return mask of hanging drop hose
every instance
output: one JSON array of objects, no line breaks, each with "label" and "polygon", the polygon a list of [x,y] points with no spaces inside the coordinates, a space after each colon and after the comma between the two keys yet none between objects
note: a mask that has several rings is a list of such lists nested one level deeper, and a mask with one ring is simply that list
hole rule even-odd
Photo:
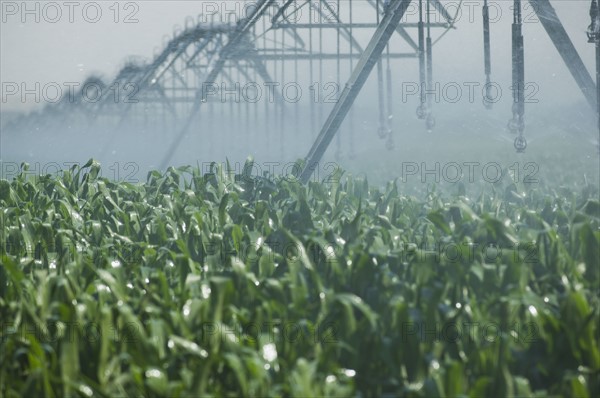
[{"label": "hanging drop hose", "polygon": [[386,144],[387,149],[391,151],[395,148],[393,137],[393,97],[392,76],[391,67],[390,52],[390,48],[388,43],[387,50],[387,56],[388,54],[387,63],[387,91],[388,113],[387,123],[388,127],[388,140]]},{"label": "hanging drop hose", "polygon": [[423,6],[422,1],[424,0],[419,0],[419,11],[418,34],[419,56],[419,63],[420,85],[420,104],[417,110],[417,117],[420,119],[425,119],[426,115],[426,105],[425,86],[426,82],[425,57],[425,34],[424,29]]},{"label": "hanging drop hose", "polygon": [[525,84],[524,81],[525,77],[524,72],[524,41],[522,33],[522,23],[521,0],[514,0],[514,20],[512,30],[513,60],[512,64],[513,68],[513,118],[509,124],[509,128],[513,134],[520,134],[515,140],[514,146],[518,153],[524,152],[527,147],[527,142],[524,136],[524,131],[525,125],[524,121],[525,107],[524,88]]},{"label": "hanging drop hose", "polygon": [[[378,95],[379,111],[379,122],[378,135],[380,139],[385,139],[387,135],[387,131],[385,117],[384,87],[383,68],[383,63],[381,58],[378,59],[377,66]],[[377,0],[375,9],[376,11],[376,16],[377,26],[380,22],[380,0]]]},{"label": "hanging drop hose", "polygon": [[517,9],[514,5],[514,18],[512,26],[512,58],[512,87],[511,85],[513,99],[512,112],[512,118],[509,123],[508,127],[511,133],[516,134],[518,129],[517,128],[517,111],[516,104],[518,100],[517,86],[518,84],[518,71],[517,38],[518,34],[517,29],[517,15],[516,17]]},{"label": "hanging drop hose", "polygon": [[592,0],[590,10],[591,23],[587,32],[589,43],[595,43],[596,51],[596,77],[597,99],[597,117],[598,137],[597,148],[600,155],[600,12],[598,2],[597,0]]},{"label": "hanging drop hose", "polygon": [[[336,80],[337,87],[337,91],[338,91],[336,100],[339,100],[339,96],[341,92],[341,84],[340,80],[341,76],[341,60],[340,56],[341,52],[341,34],[340,29],[336,29],[337,33],[337,56],[336,60],[337,74],[337,82]],[[342,147],[341,134],[338,134],[336,140],[336,146],[335,157],[336,161],[340,161],[342,154]],[[342,0],[337,0],[337,9],[339,13],[340,7],[340,1]]]},{"label": "hanging drop hose", "polygon": [[489,13],[488,0],[484,0],[483,11],[484,44],[484,57],[485,69],[486,81],[484,102],[484,106],[488,109],[492,109],[493,101],[491,95],[491,57],[490,34],[490,24]]},{"label": "hanging drop hose", "polygon": [[387,135],[387,131],[385,117],[384,87],[383,74],[383,67],[381,59],[380,59],[377,64],[378,91],[379,113],[379,125],[378,132],[379,138],[384,139]]},{"label": "hanging drop hose", "polygon": [[426,123],[427,131],[432,132],[436,124],[435,119],[432,114],[432,104],[431,95],[430,91],[433,90],[433,65],[432,48],[433,48],[431,35],[430,10],[430,0],[427,0],[427,68],[427,90],[426,94],[427,100],[427,108],[426,115],[427,113]]},{"label": "hanging drop hose", "polygon": [[[349,131],[350,135],[349,140],[349,158],[353,160],[356,158],[355,145],[355,138],[354,140],[355,132],[354,124],[355,118],[355,111],[353,107],[349,110]],[[349,43],[354,42],[353,27],[353,0],[348,0],[349,16],[349,22],[350,26],[349,31]],[[354,69],[354,48],[350,43],[349,47],[350,51],[350,56],[348,64],[349,66],[349,72],[350,77]],[[341,97],[341,90],[340,95]]]},{"label": "hanging drop hose", "polygon": [[519,68],[518,102],[519,132],[522,136],[524,131],[525,125],[524,119],[525,113],[525,69],[524,46],[524,38],[522,32],[522,27],[521,12],[519,9],[519,29],[518,50],[519,60],[518,64]]}]

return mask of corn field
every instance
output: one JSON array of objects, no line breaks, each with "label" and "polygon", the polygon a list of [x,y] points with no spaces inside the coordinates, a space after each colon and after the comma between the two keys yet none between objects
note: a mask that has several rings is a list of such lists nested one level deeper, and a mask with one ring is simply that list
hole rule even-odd
[{"label": "corn field", "polygon": [[132,184],[102,178],[100,165],[94,160],[56,176],[27,176],[27,164],[13,181],[0,180],[1,231],[0,304],[0,397],[198,397],[202,396],[361,397],[381,396],[422,397],[600,396],[599,300],[600,268],[600,206],[597,187],[587,185],[574,190],[516,184],[505,178],[474,196],[427,189],[422,198],[405,195],[397,181],[380,188],[338,170],[329,182],[311,182],[306,186],[291,178],[247,177],[253,161],[248,160],[240,176],[217,164],[205,175],[192,166],[149,173],[144,183]]}]

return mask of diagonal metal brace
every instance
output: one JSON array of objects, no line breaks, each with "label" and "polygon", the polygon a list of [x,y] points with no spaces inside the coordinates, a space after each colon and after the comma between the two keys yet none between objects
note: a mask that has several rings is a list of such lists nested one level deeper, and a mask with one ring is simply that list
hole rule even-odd
[{"label": "diagonal metal brace", "polygon": [[595,111],[597,106],[596,93],[596,85],[573,44],[549,0],[529,0],[540,21],[558,51],[563,59],[570,72],[580,88],[589,104]]},{"label": "diagonal metal brace", "polygon": [[[245,36],[265,13],[274,0],[260,0],[256,6],[251,16],[246,19],[239,22],[234,33],[230,37],[229,42],[219,51],[219,57],[207,77],[204,83],[207,84],[214,83],[216,78],[220,74],[226,63],[238,49]],[[191,111],[178,134],[169,146],[161,163],[161,169],[165,169],[191,126],[192,122],[200,109],[201,105],[207,101],[207,95],[204,85],[198,91],[193,105]]]},{"label": "diagonal metal brace", "polygon": [[338,100],[305,160],[305,167],[299,178],[303,183],[307,183],[334,137],[377,62],[380,58],[386,46],[410,4],[412,0],[390,0],[386,15],[368,44]]}]

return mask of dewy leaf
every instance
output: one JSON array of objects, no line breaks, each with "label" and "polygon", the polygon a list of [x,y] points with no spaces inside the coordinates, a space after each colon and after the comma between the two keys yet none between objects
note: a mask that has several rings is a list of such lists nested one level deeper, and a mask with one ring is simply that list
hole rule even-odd
[{"label": "dewy leaf", "polygon": [[453,234],[450,227],[446,221],[442,213],[439,210],[435,212],[430,212],[427,216],[428,220],[432,222],[435,226],[444,232],[445,234],[449,235]]},{"label": "dewy leaf", "polygon": [[369,306],[363,302],[361,298],[355,295],[351,294],[338,294],[334,297],[343,304],[349,306],[356,308],[368,321],[372,329],[375,329],[377,316]]},{"label": "dewy leaf", "polygon": [[170,348],[176,347],[180,349],[199,358],[204,359],[208,357],[208,352],[200,347],[199,345],[192,341],[187,340],[179,336],[171,335],[169,338],[169,344]]},{"label": "dewy leaf", "polygon": [[225,360],[229,367],[233,370],[240,387],[241,391],[248,391],[246,373],[245,375],[244,367],[240,358],[236,355],[229,353],[224,355]]},{"label": "dewy leaf", "polygon": [[585,263],[586,267],[586,274],[590,277],[592,281],[597,281],[600,277],[600,242],[597,235],[594,232],[590,224],[586,223],[579,228],[579,237],[582,250],[581,256]]},{"label": "dewy leaf", "polygon": [[11,199],[11,191],[12,189],[8,180],[0,179],[0,201],[4,201],[10,204],[9,200]]},{"label": "dewy leaf", "polygon": [[70,381],[76,380],[80,372],[79,349],[79,338],[73,338],[71,339],[64,339],[61,343],[61,349],[60,358],[62,379],[65,386],[65,396],[71,396]]},{"label": "dewy leaf", "polygon": [[244,249],[243,244],[243,238],[244,234],[241,227],[238,225],[234,225],[232,228],[232,232],[231,232],[233,240],[234,245],[234,249],[239,252]]},{"label": "dewy leaf", "polygon": [[582,209],[582,212],[587,215],[596,219],[600,219],[600,202],[596,200],[588,200]]},{"label": "dewy leaf", "polygon": [[[13,282],[18,285],[25,277],[22,271],[18,267],[16,263],[7,255],[3,255],[1,259],[2,259],[2,265],[7,271]],[[6,283],[3,280],[2,283]]]},{"label": "dewy leaf", "polygon": [[229,194],[227,193],[225,194],[224,194],[221,200],[219,207],[219,221],[222,228],[227,222],[227,213],[226,211],[229,200]]},{"label": "dewy leaf", "polygon": [[446,396],[457,396],[461,394],[464,389],[463,382],[464,384],[464,371],[463,367],[459,361],[453,361],[445,367],[447,368],[446,374],[445,393]]},{"label": "dewy leaf", "polygon": [[309,257],[306,249],[300,240],[290,233],[291,232],[286,231],[285,232],[287,236],[294,244],[294,248],[302,265],[307,269],[312,270],[313,266]]}]

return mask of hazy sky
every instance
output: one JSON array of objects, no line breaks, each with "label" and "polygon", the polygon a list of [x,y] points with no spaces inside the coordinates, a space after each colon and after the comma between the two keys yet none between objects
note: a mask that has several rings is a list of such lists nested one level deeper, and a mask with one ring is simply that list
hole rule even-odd
[{"label": "hazy sky", "polygon": [[[183,25],[187,16],[197,17],[209,3],[222,10],[235,9],[237,1],[121,1],[73,2],[72,6],[60,0],[50,7],[47,1],[27,1],[27,8],[34,11],[37,3],[39,22],[35,22],[36,12],[23,14],[23,2],[2,1],[0,73],[2,82],[42,82],[80,82],[94,72],[110,80],[128,57],[135,56],[147,59],[163,47],[165,36],[171,36],[175,25]],[[448,33],[435,49],[435,62],[436,79],[443,81],[466,81],[481,80],[483,74],[481,8],[482,1],[466,0],[462,2],[462,13],[456,29]],[[531,8],[528,3],[524,11],[527,81],[538,82],[542,97],[568,102],[579,101],[583,98],[542,27],[535,19]],[[491,0],[494,14],[499,9],[500,15],[492,17],[492,43],[494,76],[499,80],[510,80],[510,32],[512,20],[511,6],[512,0]],[[551,1],[590,71],[594,71],[594,46],[587,43],[585,31],[589,23],[589,1],[585,0]],[[416,77],[416,62],[409,60],[402,78],[414,81]],[[4,110],[22,109],[31,105],[12,100],[2,104]],[[459,0],[441,1],[454,11]],[[416,40],[416,32],[413,28],[412,35]],[[63,15],[58,18],[57,9]]]}]

